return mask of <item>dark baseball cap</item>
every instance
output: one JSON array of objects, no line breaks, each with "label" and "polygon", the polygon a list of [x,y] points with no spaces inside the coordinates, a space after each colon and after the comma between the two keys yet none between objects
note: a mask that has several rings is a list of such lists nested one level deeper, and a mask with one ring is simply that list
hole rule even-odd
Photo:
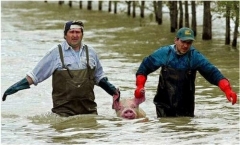
[{"label": "dark baseball cap", "polygon": [[82,29],[82,33],[83,31],[84,25],[82,21],[76,20],[72,21],[69,21],[65,23],[64,28],[64,35],[66,35],[68,31],[71,27],[73,25],[80,26],[78,27]]},{"label": "dark baseball cap", "polygon": [[177,31],[176,37],[183,41],[190,40],[195,40],[194,37],[194,31],[193,33],[192,29],[185,27],[182,28]]}]

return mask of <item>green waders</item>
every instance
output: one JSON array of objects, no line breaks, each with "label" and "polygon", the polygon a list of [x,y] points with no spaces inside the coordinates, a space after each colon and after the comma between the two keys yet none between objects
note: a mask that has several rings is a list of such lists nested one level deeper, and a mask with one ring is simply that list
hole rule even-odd
[{"label": "green waders", "polygon": [[95,100],[95,96],[93,91],[94,89],[94,74],[95,68],[91,69],[89,63],[89,59],[88,48],[86,45],[84,46],[86,50],[87,60],[87,69],[75,70],[69,70],[67,66],[64,65],[64,62],[62,49],[60,45],[58,45],[59,47],[60,57],[63,65],[62,65],[65,70],[56,70],[53,75],[52,84],[53,89],[52,93],[53,105],[52,112],[64,117],[82,114],[97,114],[97,105],[94,100]]},{"label": "green waders", "polygon": [[[166,117],[187,116],[192,117],[194,116],[195,96],[195,83],[196,71],[190,69],[190,60],[191,52],[187,52],[189,53],[187,54],[189,58],[188,60],[189,68],[188,70],[179,70],[172,68],[168,66],[168,60],[166,65],[162,67],[160,74],[158,87],[157,92],[157,93],[154,99],[154,103],[156,106],[157,117]],[[170,50],[168,54],[168,58],[169,60],[169,56]]]}]

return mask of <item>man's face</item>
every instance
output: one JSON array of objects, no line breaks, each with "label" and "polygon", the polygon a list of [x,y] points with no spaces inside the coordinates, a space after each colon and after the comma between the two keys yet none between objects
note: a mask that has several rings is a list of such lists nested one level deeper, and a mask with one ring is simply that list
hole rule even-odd
[{"label": "man's face", "polygon": [[187,53],[191,46],[193,41],[191,40],[187,40],[183,41],[178,38],[175,38],[175,42],[176,48],[179,54],[183,54]]},{"label": "man's face", "polygon": [[81,28],[74,28],[69,30],[68,29],[67,35],[66,33],[65,38],[68,44],[74,49],[80,47],[83,36],[83,34]]}]

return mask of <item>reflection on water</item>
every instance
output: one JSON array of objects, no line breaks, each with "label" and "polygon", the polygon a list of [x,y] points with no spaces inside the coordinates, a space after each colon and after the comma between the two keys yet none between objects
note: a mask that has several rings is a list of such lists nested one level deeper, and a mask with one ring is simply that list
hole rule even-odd
[{"label": "reflection on water", "polygon": [[[6,101],[1,103],[1,144],[99,144],[167,144],[239,144],[239,104],[232,106],[227,100],[224,95],[217,87],[210,84],[201,76],[197,73],[196,86],[196,93],[195,118],[184,117],[174,118],[156,118],[155,107],[152,102],[157,87],[159,70],[149,75],[146,85],[146,101],[140,106],[146,113],[148,119],[125,120],[116,117],[115,111],[111,109],[112,98],[96,85],[95,89],[99,115],[82,115],[66,118],[58,116],[50,112],[52,107],[51,92],[51,77],[37,86],[31,86],[31,89],[22,91],[7,97]],[[80,19],[85,23],[84,40],[87,44],[92,45],[97,51],[109,80],[121,90],[121,97],[132,97],[135,86],[135,73],[142,59],[160,46],[173,43],[174,34],[168,33],[169,25],[164,20],[164,25],[159,26],[154,23],[148,23],[143,27],[139,27],[139,21],[120,14],[116,15],[103,12],[80,10],[77,7],[70,9],[67,5],[59,7],[56,2],[49,3],[39,2],[29,2],[2,2],[1,21],[2,21],[1,32],[1,90],[6,90],[10,85],[23,78],[28,71],[32,69],[41,58],[50,48],[63,40],[63,23],[70,19]],[[239,94],[239,61],[238,50],[234,50],[224,45],[224,40],[202,41],[199,35],[194,45],[216,65],[230,81],[233,89]]]},{"label": "reflection on water", "polygon": [[[42,126],[40,125],[45,124],[49,124],[49,129],[54,131],[54,134],[51,134],[47,136],[53,141],[50,142],[55,143],[60,143],[62,142],[74,144],[72,143],[80,143],[73,140],[78,140],[82,143],[85,142],[80,140],[89,139],[94,139],[103,137],[106,135],[103,133],[99,133],[95,131],[97,130],[104,127],[105,126],[98,123],[96,118],[100,118],[98,116],[88,115],[82,115],[70,117],[65,117],[67,118],[57,116],[57,115],[51,113],[46,115],[41,115],[32,117],[28,117],[28,119],[32,120],[32,123]],[[44,139],[45,136],[39,136],[38,140],[39,139]]]}]

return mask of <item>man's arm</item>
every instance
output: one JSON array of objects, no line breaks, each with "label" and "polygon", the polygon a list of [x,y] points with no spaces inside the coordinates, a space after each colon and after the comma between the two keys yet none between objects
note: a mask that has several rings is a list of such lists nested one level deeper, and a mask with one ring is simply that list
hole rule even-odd
[{"label": "man's arm", "polygon": [[32,79],[28,76],[26,76],[26,77],[14,84],[7,89],[4,93],[3,98],[2,96],[2,101],[5,101],[7,96],[15,93],[19,91],[20,90],[22,90],[30,88],[30,85],[34,83],[33,82]]}]

